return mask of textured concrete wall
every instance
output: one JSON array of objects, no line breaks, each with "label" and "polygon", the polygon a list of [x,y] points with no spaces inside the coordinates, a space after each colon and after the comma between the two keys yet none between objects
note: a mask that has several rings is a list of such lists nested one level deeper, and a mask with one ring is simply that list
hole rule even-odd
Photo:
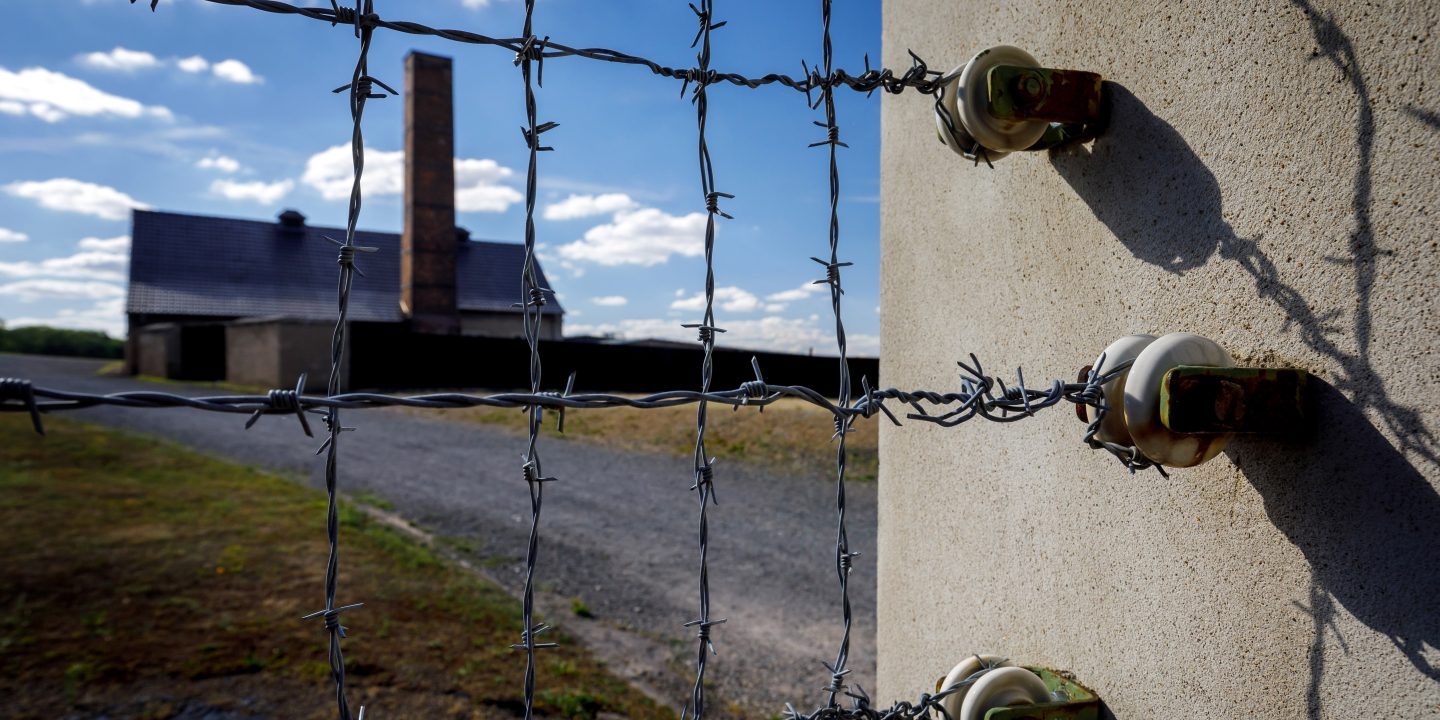
[{"label": "textured concrete wall", "polygon": [[306,391],[324,392],[329,377],[331,340],[334,327],[332,323],[281,319],[277,320],[260,319],[237,321],[226,325],[226,380],[232,383],[277,388],[293,388],[301,372],[307,375]]},{"label": "textured concrete wall", "polygon": [[1111,340],[1133,332],[1193,331],[1216,339],[1244,363],[1270,362],[1307,368],[1319,377],[1317,433],[1304,442],[1240,441],[1199,469],[1132,475],[1079,443],[1082,427],[1065,407],[1010,426],[973,424],[949,431],[916,423],[882,430],[879,511],[879,697],[914,697],[968,652],[990,652],[1071,670],[1101,693],[1118,718],[1215,717],[1440,716],[1440,356],[1440,253],[1437,249],[1440,54],[1435,49],[1440,4],[1359,2],[1192,4],[889,0],[884,19],[886,65],[903,68],[908,47],[946,71],[988,44],[1020,44],[1046,65],[1098,71],[1116,83],[1111,132],[1091,145],[1056,153],[1015,154],[990,169],[970,167],[937,143],[929,102],[909,94],[884,101],[882,188],[882,375],[895,387],[955,388],[955,361],[974,351],[992,372],[1069,380]]},{"label": "textured concrete wall", "polygon": [[180,366],[180,331],[178,326],[169,324],[145,327],[133,333],[136,337],[133,346],[135,350],[135,367],[138,374],[154,377],[165,378],[176,375]]}]

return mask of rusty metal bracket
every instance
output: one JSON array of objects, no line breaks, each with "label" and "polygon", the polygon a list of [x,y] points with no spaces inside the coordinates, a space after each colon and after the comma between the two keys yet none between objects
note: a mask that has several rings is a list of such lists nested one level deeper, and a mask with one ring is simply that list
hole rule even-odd
[{"label": "rusty metal bracket", "polygon": [[1198,434],[1241,433],[1290,434],[1299,432],[1308,426],[1306,407],[1308,372],[1296,369],[1254,368],[1228,368],[1193,366],[1179,366],[1170,370],[1163,379],[1160,398],[1161,423],[1174,432]]},{"label": "rusty metal bracket", "polygon": [[1021,121],[1029,120],[1065,124],[1092,124],[1101,120],[1102,76],[1092,72],[1000,65],[990,69],[987,77],[989,114],[997,119]]},{"label": "rusty metal bracket", "polygon": [[1050,692],[1053,701],[1040,704],[998,708],[993,708],[986,713],[984,720],[1097,720],[1100,716],[1100,701],[1095,693],[1064,674],[1047,668],[1026,666],[1026,668],[1040,677]]}]

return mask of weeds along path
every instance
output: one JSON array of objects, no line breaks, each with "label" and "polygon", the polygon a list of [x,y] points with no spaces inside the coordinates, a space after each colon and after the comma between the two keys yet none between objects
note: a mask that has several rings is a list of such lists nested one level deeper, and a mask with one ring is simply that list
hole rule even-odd
[{"label": "weeds along path", "polygon": [[[615,449],[602,444],[547,439],[546,471],[568,478],[562,490],[547,495],[541,582],[549,614],[583,639],[621,675],[677,706],[689,692],[692,632],[681,626],[693,616],[693,494],[687,481],[692,472],[689,457]],[[716,483],[719,505],[711,515],[710,577],[717,616],[731,618],[721,629],[725,647],[707,670],[707,685],[713,682],[711,710],[761,717],[798,698],[816,697],[828,676],[822,666],[839,640],[833,570],[833,488],[828,484],[725,458],[724,483]],[[345,493],[377,503],[429,533],[516,592],[523,581],[522,564],[528,526],[528,497],[515,472],[524,442],[508,429],[386,411],[350,412],[346,422],[360,429],[348,436],[340,486]],[[213,455],[293,476],[319,488],[323,464],[292,418],[268,417],[246,432],[243,417],[191,412],[97,408],[74,413],[76,419],[158,435]],[[874,658],[875,576],[875,484],[853,483],[849,499],[850,543],[861,552],[851,593],[855,615],[852,657]],[[30,377],[36,384],[99,392],[155,387],[145,382],[96,377],[94,361],[0,355],[0,376]],[[873,689],[874,664],[854,665],[853,680]],[[353,637],[376,630],[366,618],[355,617]],[[206,388],[167,385],[166,390],[206,394]],[[323,513],[316,516],[314,533],[321,538]]]}]

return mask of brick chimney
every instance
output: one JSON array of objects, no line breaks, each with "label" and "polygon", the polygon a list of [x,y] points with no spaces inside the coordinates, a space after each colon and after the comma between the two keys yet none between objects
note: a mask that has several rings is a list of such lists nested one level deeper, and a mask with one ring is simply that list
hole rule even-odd
[{"label": "brick chimney", "polygon": [[405,117],[405,197],[401,263],[401,310],[415,329],[425,332],[450,333],[459,332],[456,283],[456,250],[453,99],[451,59],[412,51],[406,58]]}]

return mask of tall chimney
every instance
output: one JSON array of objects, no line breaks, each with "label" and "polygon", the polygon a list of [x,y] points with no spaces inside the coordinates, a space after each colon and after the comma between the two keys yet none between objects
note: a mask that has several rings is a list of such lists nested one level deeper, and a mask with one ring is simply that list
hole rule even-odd
[{"label": "tall chimney", "polygon": [[448,58],[412,51],[406,59],[405,126],[405,199],[401,265],[401,309],[416,330],[443,333],[459,331],[456,284],[454,137],[452,86],[452,61]]}]

